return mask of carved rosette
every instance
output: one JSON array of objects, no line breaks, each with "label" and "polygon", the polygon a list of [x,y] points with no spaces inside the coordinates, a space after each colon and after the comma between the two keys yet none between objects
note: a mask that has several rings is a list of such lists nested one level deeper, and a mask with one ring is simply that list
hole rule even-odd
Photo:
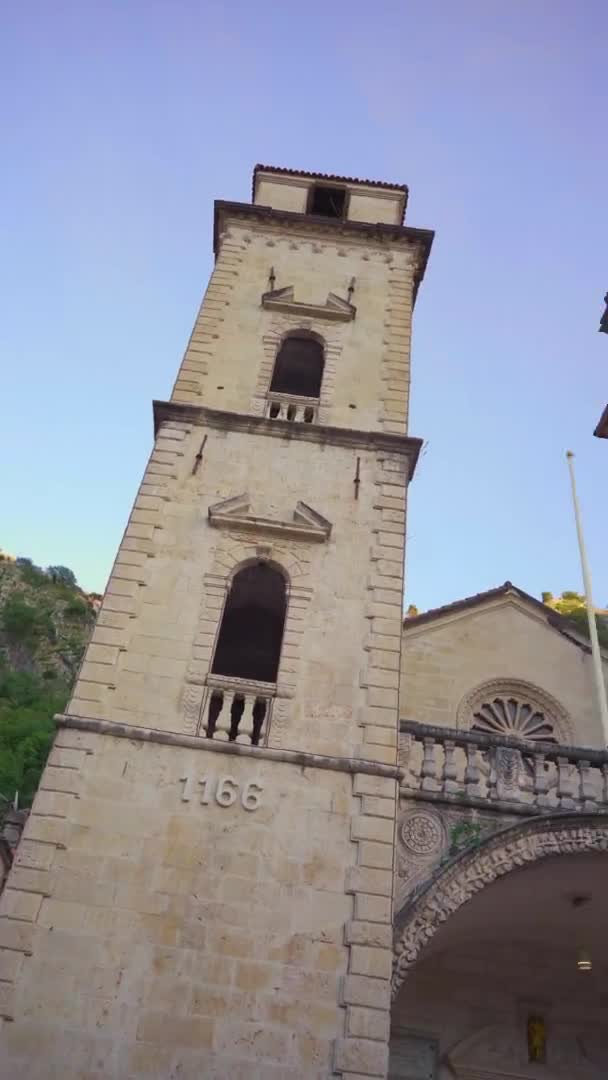
[{"label": "carved rosette", "polygon": [[418,857],[430,858],[440,853],[445,844],[445,830],[439,816],[431,811],[425,810],[417,810],[407,815],[403,821],[400,828],[401,839],[407,852]]},{"label": "carved rosette", "polygon": [[431,876],[434,868],[440,861],[448,845],[447,830],[441,815],[433,809],[415,807],[406,811],[399,824],[398,829],[397,869],[395,902],[398,910],[406,901],[409,894]]},{"label": "carved rosette", "polygon": [[608,853],[608,814],[575,815],[558,815],[513,826],[491,837],[477,849],[468,851],[449,863],[445,870],[402,910],[397,920],[393,974],[393,996],[397,993],[408,972],[415,964],[421,951],[447,919],[484,887],[513,870],[551,856],[594,851]]}]

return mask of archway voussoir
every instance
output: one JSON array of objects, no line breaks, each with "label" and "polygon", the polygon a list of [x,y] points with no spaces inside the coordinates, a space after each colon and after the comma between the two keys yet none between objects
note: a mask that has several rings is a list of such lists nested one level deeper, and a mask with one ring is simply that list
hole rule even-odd
[{"label": "archway voussoir", "polygon": [[608,851],[608,813],[597,812],[583,815],[558,813],[541,818],[529,819],[493,834],[477,848],[464,851],[435,873],[420,893],[406,904],[397,917],[395,926],[392,994],[396,996],[409,971],[416,963],[422,951],[443,924],[478,892],[501,877],[521,867],[549,857],[595,851],[603,853]]}]

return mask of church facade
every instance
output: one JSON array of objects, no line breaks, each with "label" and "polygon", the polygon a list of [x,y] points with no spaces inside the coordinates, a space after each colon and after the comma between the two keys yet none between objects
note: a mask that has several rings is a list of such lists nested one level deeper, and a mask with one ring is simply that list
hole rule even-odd
[{"label": "church facade", "polygon": [[402,620],[406,498],[421,443],[407,431],[412,311],[430,252],[432,233],[405,225],[406,187],[257,165],[251,203],[215,203],[215,266],[169,401],[154,403],[155,440],[79,676],[0,900],[0,1077],[34,1080],[145,1080],[395,1077],[404,1080],[518,1080],[604,1077],[608,1043],[602,1029],[603,981],[608,971],[601,912],[608,876],[608,758],[594,705],[589,650],[556,614],[511,584],[412,619]]}]

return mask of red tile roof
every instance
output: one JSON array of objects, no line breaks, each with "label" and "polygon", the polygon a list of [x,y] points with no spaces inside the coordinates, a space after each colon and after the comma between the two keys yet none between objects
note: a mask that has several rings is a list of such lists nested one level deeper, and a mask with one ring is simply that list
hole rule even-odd
[{"label": "red tile roof", "polygon": [[511,592],[516,594],[522,599],[534,605],[545,616],[547,623],[576,644],[585,652],[590,652],[590,646],[579,639],[576,628],[572,626],[567,618],[530,594],[507,581],[502,585],[497,587],[427,611],[415,616],[404,618],[403,625],[405,629],[432,621],[445,615],[472,608],[487,601],[506,595]]},{"label": "red tile roof", "polygon": [[255,182],[257,173],[261,171],[277,173],[285,175],[302,176],[318,180],[327,180],[337,182],[362,184],[375,187],[400,191],[404,193],[407,200],[408,188],[406,184],[396,184],[384,181],[364,179],[308,171],[268,165],[257,163],[253,169],[252,198],[255,198]]}]

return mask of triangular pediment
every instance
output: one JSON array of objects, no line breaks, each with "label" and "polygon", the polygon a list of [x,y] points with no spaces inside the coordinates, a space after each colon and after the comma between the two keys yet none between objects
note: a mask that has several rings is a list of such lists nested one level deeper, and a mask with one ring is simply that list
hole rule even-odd
[{"label": "triangular pediment", "polygon": [[318,512],[303,502],[298,501],[294,509],[291,519],[271,518],[252,513],[250,509],[250,497],[246,492],[238,496],[223,500],[209,507],[208,514],[209,523],[214,527],[221,528],[239,529],[262,534],[282,535],[290,538],[316,542],[323,542],[328,540],[331,533],[332,524]]},{"label": "triangular pediment", "polygon": [[347,300],[330,291],[324,304],[317,304],[295,300],[294,286],[287,286],[282,288],[266,292],[262,296],[262,306],[267,309],[303,316],[329,319],[336,321],[350,321],[355,318],[357,308]]},{"label": "triangular pediment", "polygon": [[[403,636],[432,633],[451,623],[482,619],[489,615],[493,622],[503,615],[507,619],[517,616],[533,621],[544,626],[550,635],[558,633],[571,642],[573,646],[586,652],[590,651],[589,641],[574,625],[540,600],[507,581],[503,586],[403,619]],[[602,650],[604,660],[608,662],[608,650]]]}]

